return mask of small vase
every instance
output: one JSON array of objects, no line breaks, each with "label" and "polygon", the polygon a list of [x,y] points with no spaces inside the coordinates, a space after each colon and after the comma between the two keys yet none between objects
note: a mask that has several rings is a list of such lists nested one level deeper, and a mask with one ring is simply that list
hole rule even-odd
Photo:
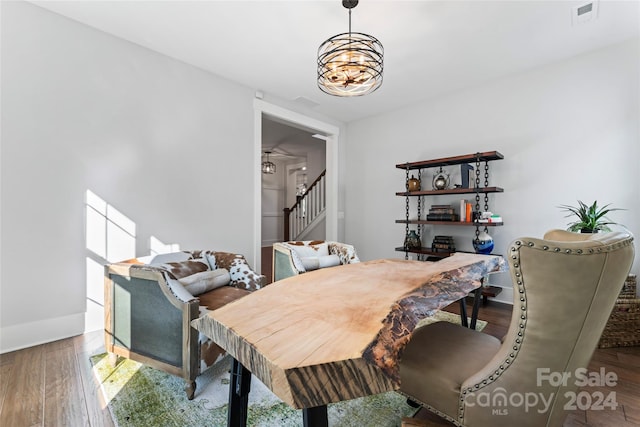
[{"label": "small vase", "polygon": [[408,180],[407,185],[407,190],[411,192],[416,191],[420,191],[421,187],[421,183],[419,179],[417,179],[412,175],[410,179]]},{"label": "small vase", "polygon": [[491,236],[487,232],[483,231],[477,237],[473,239],[473,246],[476,252],[480,254],[490,254],[494,247],[494,242]]},{"label": "small vase", "polygon": [[410,230],[408,234],[407,234],[405,238],[404,245],[405,249],[416,249],[421,248],[422,244],[420,238],[417,234],[415,230]]}]

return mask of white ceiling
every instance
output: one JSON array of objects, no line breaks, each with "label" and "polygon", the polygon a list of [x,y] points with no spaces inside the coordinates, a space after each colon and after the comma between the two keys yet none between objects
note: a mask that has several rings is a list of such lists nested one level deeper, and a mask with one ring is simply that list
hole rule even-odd
[{"label": "white ceiling", "polygon": [[325,140],[314,138],[311,132],[290,125],[284,122],[267,118],[263,118],[262,123],[262,147],[263,151],[272,151],[271,158],[280,160],[286,162],[296,162],[306,160],[308,153],[312,151],[324,150],[325,146]]},{"label": "white ceiling", "polygon": [[356,98],[337,98],[323,93],[316,87],[316,56],[318,47],[326,38],[348,30],[348,14],[339,0],[241,1],[32,1],[37,5],[265,93],[292,101],[299,97],[318,103],[312,110],[345,122],[400,108],[417,102],[593,50],[640,35],[640,3],[636,1],[618,1],[600,0],[597,19],[585,24],[572,25],[572,9],[589,1],[480,1],[387,1],[363,0],[352,12],[352,30],[374,35],[383,43],[385,51],[384,83],[376,93]]}]

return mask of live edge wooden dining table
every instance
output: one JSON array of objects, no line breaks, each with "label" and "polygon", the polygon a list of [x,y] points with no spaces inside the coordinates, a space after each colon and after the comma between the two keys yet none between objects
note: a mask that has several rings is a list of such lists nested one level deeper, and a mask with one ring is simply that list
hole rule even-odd
[{"label": "live edge wooden dining table", "polygon": [[482,280],[488,273],[505,269],[502,257],[462,253],[457,253],[438,262],[384,259],[321,269],[278,281],[194,320],[191,325],[210,338],[234,358],[231,376],[228,427],[245,426],[251,373],[287,404],[302,411],[304,425],[308,427],[327,426],[327,404],[399,389],[400,384],[398,363],[403,349],[419,321],[480,288]]}]

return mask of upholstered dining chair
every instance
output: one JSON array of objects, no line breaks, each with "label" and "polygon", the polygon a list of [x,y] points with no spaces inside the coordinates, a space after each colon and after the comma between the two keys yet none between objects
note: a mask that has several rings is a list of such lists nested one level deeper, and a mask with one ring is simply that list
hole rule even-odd
[{"label": "upholstered dining chair", "polygon": [[312,241],[299,241],[277,242],[273,244],[272,277],[273,282],[289,277],[317,269],[361,262],[360,261],[354,246],[344,243],[332,241],[314,240]]},{"label": "upholstered dining chair", "polygon": [[541,239],[522,237],[509,246],[508,258],[514,293],[513,314],[507,334],[502,342],[495,337],[446,322],[435,323],[415,330],[401,357],[400,368],[400,393],[458,426],[516,426],[520,427],[561,426],[570,408],[576,404],[577,389],[591,374],[586,369],[634,259],[633,236],[623,232],[579,234],[552,229]]}]

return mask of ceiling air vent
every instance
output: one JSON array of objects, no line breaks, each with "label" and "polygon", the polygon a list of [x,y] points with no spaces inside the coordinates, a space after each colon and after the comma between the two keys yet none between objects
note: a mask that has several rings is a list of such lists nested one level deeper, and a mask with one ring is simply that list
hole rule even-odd
[{"label": "ceiling air vent", "polygon": [[319,105],[321,105],[316,102],[308,98],[301,96],[300,96],[296,98],[295,97],[294,102],[298,103],[298,104],[308,108],[314,108]]},{"label": "ceiling air vent", "polygon": [[572,8],[572,25],[578,25],[583,24],[594,20],[597,18],[598,10],[598,0],[594,0]]}]

